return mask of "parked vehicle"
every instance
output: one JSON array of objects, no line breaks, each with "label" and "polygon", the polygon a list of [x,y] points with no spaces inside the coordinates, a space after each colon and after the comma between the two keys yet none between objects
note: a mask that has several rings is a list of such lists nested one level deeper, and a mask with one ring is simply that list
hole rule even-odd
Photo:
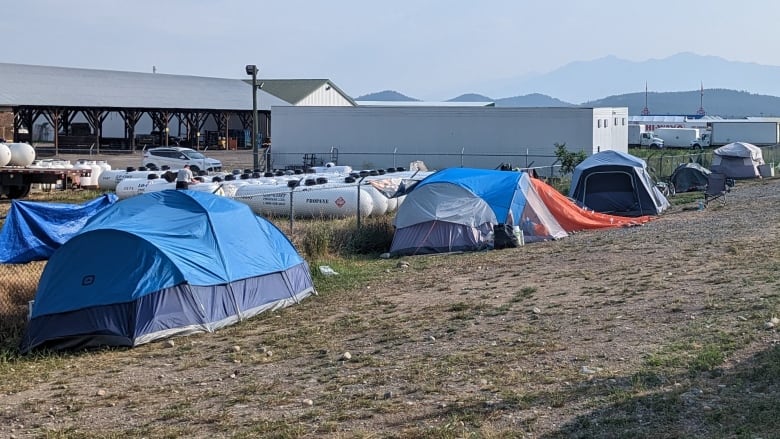
[{"label": "parked vehicle", "polygon": [[159,148],[151,148],[144,151],[142,165],[148,168],[157,169],[167,166],[172,169],[180,169],[185,165],[189,165],[194,174],[202,170],[209,172],[221,171],[222,165],[220,161],[212,158],[207,157],[201,153],[193,149],[180,147],[161,147]]},{"label": "parked vehicle", "polygon": [[656,136],[653,131],[645,131],[645,125],[628,125],[628,147],[635,147],[662,148],[664,147],[664,140]]},{"label": "parked vehicle", "polygon": [[759,146],[774,145],[780,143],[780,130],[778,122],[738,121],[719,121],[717,122],[711,122],[711,127],[709,131],[701,134],[700,138],[692,142],[693,147],[717,147],[736,142],[744,142]]},{"label": "parked vehicle", "polygon": [[657,128],[654,132],[657,137],[663,139],[666,148],[700,148],[702,145],[696,146],[695,142],[699,137],[699,128]]}]

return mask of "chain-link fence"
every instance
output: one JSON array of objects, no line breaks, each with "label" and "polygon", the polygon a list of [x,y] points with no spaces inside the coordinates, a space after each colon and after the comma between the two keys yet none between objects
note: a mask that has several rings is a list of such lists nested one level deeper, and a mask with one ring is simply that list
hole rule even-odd
[{"label": "chain-link fence", "polygon": [[[662,150],[656,153],[652,153],[645,159],[651,171],[657,179],[666,181],[680,164],[685,163],[694,162],[699,164],[706,168],[710,168],[712,163],[713,154],[713,150],[709,150],[693,152],[689,154],[679,154],[679,151],[664,151]],[[772,168],[776,168],[780,162],[780,144],[771,146],[761,147],[764,162]]]},{"label": "chain-link fence", "polygon": [[0,346],[4,346],[8,340],[15,339],[25,327],[30,301],[34,299],[40,276],[45,266],[46,261],[23,264],[0,264]]},{"label": "chain-link fence", "polygon": [[467,149],[458,147],[456,152],[442,153],[419,153],[413,148],[409,151],[401,151],[397,149],[387,152],[339,152],[338,147],[327,151],[301,152],[271,152],[272,167],[280,169],[302,169],[314,166],[322,166],[329,162],[348,165],[356,169],[367,169],[409,167],[411,162],[422,162],[430,169],[441,169],[451,167],[467,167],[489,169],[499,169],[503,166],[512,168],[529,169],[536,169],[539,175],[553,176],[559,167],[558,158],[554,155],[543,155],[520,152],[527,148],[519,148],[517,153],[494,153],[484,152],[490,149],[486,147],[481,149],[477,148]]}]

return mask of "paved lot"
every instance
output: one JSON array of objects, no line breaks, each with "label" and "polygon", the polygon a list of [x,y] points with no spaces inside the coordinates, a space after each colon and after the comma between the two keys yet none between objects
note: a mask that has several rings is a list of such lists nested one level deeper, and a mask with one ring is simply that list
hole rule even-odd
[{"label": "paved lot", "polygon": [[[137,167],[142,165],[142,152],[138,151],[134,153],[95,154],[91,155],[87,153],[83,154],[61,154],[56,157],[59,158],[69,160],[73,163],[80,159],[99,160],[105,160],[111,165],[112,169],[118,169],[125,168],[129,166]],[[224,170],[251,168],[253,163],[253,156],[251,150],[226,151],[218,150],[212,151],[203,151],[205,155],[222,161]]]}]

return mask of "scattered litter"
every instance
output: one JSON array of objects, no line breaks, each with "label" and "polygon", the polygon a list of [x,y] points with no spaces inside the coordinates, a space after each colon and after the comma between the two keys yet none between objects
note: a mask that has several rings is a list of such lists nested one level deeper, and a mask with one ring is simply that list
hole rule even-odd
[{"label": "scattered litter", "polygon": [[326,265],[320,265],[319,268],[320,273],[326,276],[330,276],[337,275],[340,274],[334,270],[330,267]]}]

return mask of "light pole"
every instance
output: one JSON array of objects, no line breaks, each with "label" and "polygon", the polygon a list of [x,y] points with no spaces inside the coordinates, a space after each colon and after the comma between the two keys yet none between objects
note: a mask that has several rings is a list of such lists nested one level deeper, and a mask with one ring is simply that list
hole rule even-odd
[{"label": "light pole", "polygon": [[166,126],[164,132],[165,130],[165,146],[168,147],[169,145],[169,127]]},{"label": "light pole", "polygon": [[252,101],[253,105],[252,116],[252,129],[251,136],[253,159],[253,169],[259,169],[259,160],[257,138],[258,125],[257,122],[257,72],[258,70],[256,65],[246,65],[245,69],[247,74],[252,76]]},{"label": "light pole", "polygon": [[201,135],[199,131],[196,134],[196,149],[199,150],[200,150],[200,135]]}]

